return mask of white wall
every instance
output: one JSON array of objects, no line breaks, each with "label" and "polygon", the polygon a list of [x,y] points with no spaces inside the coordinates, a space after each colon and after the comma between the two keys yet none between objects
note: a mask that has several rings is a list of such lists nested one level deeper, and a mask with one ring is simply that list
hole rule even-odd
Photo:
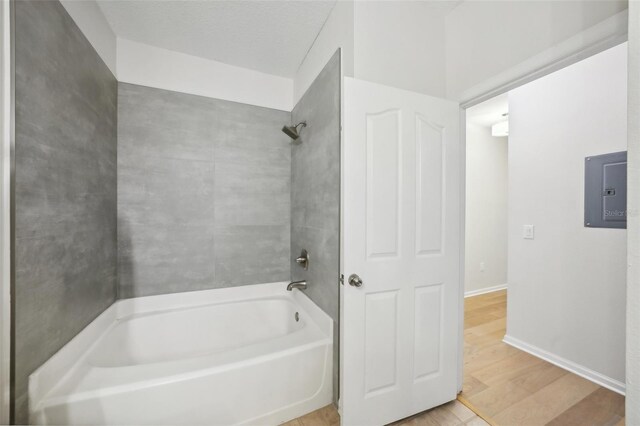
[{"label": "white wall", "polygon": [[313,44],[310,48],[294,77],[294,106],[298,102],[338,48],[342,49],[341,62],[342,73],[346,76],[353,76],[354,45],[354,2],[350,0],[337,1],[332,11]]},{"label": "white wall", "polygon": [[626,34],[626,0],[528,1],[463,1],[452,10],[449,2],[400,1],[356,1],[338,2],[332,14],[296,75],[294,99],[298,99],[334,50],[342,46],[345,75],[395,87],[441,97],[463,101],[537,70],[543,74],[546,66],[556,66],[574,62],[601,49],[621,42]]},{"label": "white wall", "polygon": [[627,368],[626,397],[626,424],[631,425],[640,424],[640,225],[640,146],[640,2],[631,2],[629,7],[628,80],[628,203],[628,246],[627,295],[626,316],[627,324],[626,339],[627,349],[626,364]]},{"label": "white wall", "polygon": [[197,57],[118,38],[117,76],[119,81],[129,83],[198,95],[288,111],[293,109],[293,80]]},{"label": "white wall", "polygon": [[62,4],[103,60],[119,81],[244,103],[289,111],[293,108],[293,80],[172,51],[122,39],[117,39],[95,0],[61,0]]},{"label": "white wall", "polygon": [[294,77],[294,104],[301,97],[336,49],[342,48],[342,63],[344,75],[395,87],[441,97],[445,97],[445,14],[449,7],[427,2],[405,1],[347,1],[338,2]]},{"label": "white wall", "polygon": [[[466,133],[466,189],[465,234],[465,294],[479,293],[492,287],[507,285],[507,166],[508,142],[506,137],[492,137],[490,128],[467,122]],[[481,263],[484,263],[484,271],[481,270]]]},{"label": "white wall", "polygon": [[445,15],[446,9],[428,2],[412,1],[360,1],[355,3],[354,14],[354,74],[356,78],[440,97],[445,97]]},{"label": "white wall", "polygon": [[117,62],[117,57],[116,50],[117,48],[115,35],[99,7],[94,0],[61,0],[62,4],[80,29],[102,59],[114,75],[116,75]]},{"label": "white wall", "polygon": [[[624,0],[599,1],[595,0],[578,0],[574,1],[464,1],[446,16],[446,51],[447,97],[451,99],[466,100],[498,85],[543,68],[549,64],[574,53],[586,54],[602,43],[612,45],[625,38],[627,21],[623,13],[618,17],[613,16],[626,9],[628,3]],[[572,63],[581,58],[572,58]]]},{"label": "white wall", "polygon": [[[507,340],[564,362],[585,374],[598,373],[604,383],[619,390],[624,387],[625,372],[626,230],[585,228],[583,224],[584,186],[584,158],[588,156],[627,150],[627,74],[626,45],[621,45],[509,92],[510,127],[508,164],[509,176],[509,235]],[[524,224],[535,225],[535,240],[522,239]]]}]

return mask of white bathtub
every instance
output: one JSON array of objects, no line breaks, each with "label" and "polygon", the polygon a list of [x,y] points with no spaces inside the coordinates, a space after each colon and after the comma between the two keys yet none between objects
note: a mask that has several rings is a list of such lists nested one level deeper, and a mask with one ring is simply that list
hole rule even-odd
[{"label": "white bathtub", "polygon": [[185,425],[279,424],[329,404],[332,399],[332,320],[300,291],[286,292],[286,283],[266,284],[120,300],[110,307],[56,354],[31,375],[29,381],[30,420],[32,424]]}]

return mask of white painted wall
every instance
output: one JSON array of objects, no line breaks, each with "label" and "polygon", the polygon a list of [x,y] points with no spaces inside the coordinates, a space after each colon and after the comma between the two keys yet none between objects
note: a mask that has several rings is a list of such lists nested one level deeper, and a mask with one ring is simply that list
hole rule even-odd
[{"label": "white painted wall", "polygon": [[116,52],[117,48],[116,37],[98,5],[94,0],[61,0],[62,4],[88,40],[105,63],[114,75],[116,75],[117,63],[117,56]]},{"label": "white painted wall", "polygon": [[189,55],[118,38],[117,76],[119,81],[129,83],[192,94],[288,111],[293,109],[293,80],[286,78],[267,74]]},{"label": "white painted wall", "polygon": [[444,98],[445,92],[445,16],[448,6],[425,2],[407,1],[355,1],[337,1],[331,14],[297,72],[294,81],[294,104],[301,97],[336,49],[342,48],[343,75]]},{"label": "white painted wall", "polygon": [[626,321],[626,371],[627,375],[626,388],[626,425],[640,425],[640,184],[640,33],[640,2],[631,2],[629,6],[628,78],[628,220],[628,238],[627,247],[628,255]]},{"label": "white painted wall", "polygon": [[322,29],[307,53],[294,78],[294,105],[298,102],[338,48],[342,49],[341,64],[343,75],[353,77],[354,43],[354,2],[350,0],[337,1]]},{"label": "white painted wall", "polygon": [[345,75],[386,85],[451,99],[464,101],[535,71],[545,74],[545,67],[570,64],[603,48],[620,43],[626,36],[626,0],[528,1],[511,2],[499,1],[464,1],[452,10],[448,2],[382,1],[354,1],[339,1],[294,78],[294,101],[298,100],[337,47],[343,47],[343,65]]},{"label": "white painted wall", "polygon": [[[626,230],[587,228],[583,227],[584,183],[584,160],[586,156],[627,150],[627,70],[626,45],[621,45],[509,92],[510,127],[508,164],[509,176],[509,235],[507,339],[563,362],[592,377],[617,389],[624,388],[625,372]],[[524,224],[535,225],[535,240],[522,239]]]},{"label": "white painted wall", "polygon": [[[492,137],[490,128],[467,122],[466,130],[466,181],[465,244],[465,294],[479,293],[496,286],[505,286],[507,282],[507,167],[508,141],[506,137]],[[484,263],[484,271],[481,270],[481,263]]]},{"label": "white painted wall", "polygon": [[[560,59],[572,63],[598,50],[601,44],[611,46],[622,41],[626,35],[627,20],[624,11],[628,5],[625,0],[601,1],[597,0],[555,1],[464,1],[446,16],[446,52],[447,98],[459,100],[468,100],[500,85],[539,70],[545,73],[544,68]],[[566,58],[575,54],[579,56]]]},{"label": "white painted wall", "polygon": [[354,74],[356,78],[439,97],[445,97],[445,19],[446,8],[430,2],[410,1],[357,1],[354,8]]},{"label": "white painted wall", "polygon": [[93,0],[60,0],[64,7],[119,81],[244,103],[289,111],[293,108],[293,80],[226,64],[123,39],[117,39],[97,3]]}]

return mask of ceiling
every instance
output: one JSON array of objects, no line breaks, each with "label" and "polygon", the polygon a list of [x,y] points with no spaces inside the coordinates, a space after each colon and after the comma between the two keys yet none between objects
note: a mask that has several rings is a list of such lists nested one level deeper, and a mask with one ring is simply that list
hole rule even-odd
[{"label": "ceiling", "polygon": [[334,6],[336,0],[280,1],[250,1],[242,0],[222,1],[190,0],[186,1],[148,0],[98,0],[98,4],[117,37],[259,71],[285,77],[293,77]]},{"label": "ceiling", "polygon": [[485,127],[489,127],[498,122],[504,121],[508,118],[502,115],[509,112],[508,95],[506,92],[505,94],[497,96],[479,104],[467,109],[466,116],[468,122]]}]

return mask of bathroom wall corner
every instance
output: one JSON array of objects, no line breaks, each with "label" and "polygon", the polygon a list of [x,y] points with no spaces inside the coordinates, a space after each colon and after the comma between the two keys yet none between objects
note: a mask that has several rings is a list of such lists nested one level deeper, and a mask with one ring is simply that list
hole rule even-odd
[{"label": "bathroom wall corner", "polygon": [[[302,97],[292,111],[292,123],[307,121],[307,126],[302,129],[300,139],[292,143],[291,150],[291,281],[307,280],[309,286],[305,293],[334,320],[334,402],[338,398],[339,346],[339,267],[340,187],[340,105],[341,87],[340,50],[338,49]],[[303,248],[309,251],[311,261],[307,271],[294,261]]]},{"label": "bathroom wall corner", "polygon": [[13,302],[15,309],[15,384],[14,397],[15,423],[28,423],[28,376],[116,300],[116,131],[117,81],[111,71],[59,1],[14,1],[15,13],[15,290]]}]

